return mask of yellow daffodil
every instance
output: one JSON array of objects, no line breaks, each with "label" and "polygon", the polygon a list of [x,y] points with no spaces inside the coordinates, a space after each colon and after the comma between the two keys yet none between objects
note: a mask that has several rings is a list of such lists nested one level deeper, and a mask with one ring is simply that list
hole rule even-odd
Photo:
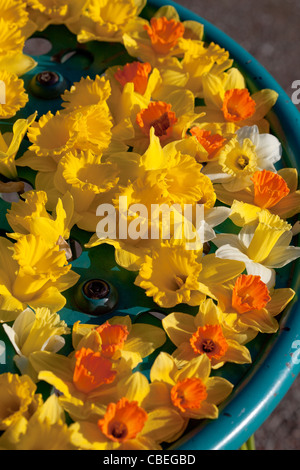
[{"label": "yellow daffodil", "polygon": [[56,245],[65,250],[67,259],[72,258],[72,253],[67,241],[70,235],[70,231],[77,219],[74,216],[74,202],[71,194],[67,192],[58,202],[54,212],[53,216],[50,216],[46,209],[47,199],[47,194],[43,191],[30,191],[22,194],[22,198],[19,202],[11,204],[11,208],[7,212],[7,219],[14,232],[13,234],[9,234],[10,238],[18,239],[23,235],[31,233],[36,236],[41,236],[52,248]]},{"label": "yellow daffodil", "polygon": [[229,57],[229,53],[218,45],[212,42],[207,45],[201,41],[191,41],[188,49],[180,60],[174,57],[171,62],[164,66],[160,67],[162,85],[158,93],[168,93],[174,86],[190,90],[198,98],[203,98],[203,89],[202,78],[204,74],[209,73],[218,76],[231,67],[233,62]]},{"label": "yellow daffodil", "polygon": [[226,204],[231,205],[231,212],[230,217],[235,224],[239,226],[255,222],[260,211],[266,209],[272,213],[277,215],[284,219],[292,217],[300,212],[300,192],[298,189],[298,173],[296,168],[284,168],[275,173],[267,170],[256,171],[251,179],[253,184],[243,190],[233,193],[227,190],[219,184],[213,185],[219,200]]},{"label": "yellow daffodil", "polygon": [[122,42],[122,37],[125,32],[140,28],[145,22],[138,16],[146,4],[146,0],[123,0],[119,1],[115,0],[90,0],[87,5],[80,19],[68,24],[69,28],[77,37],[79,42],[83,43],[95,40],[101,41],[118,42]]},{"label": "yellow daffodil", "polygon": [[172,57],[182,57],[185,51],[189,49],[190,45],[193,41],[201,41],[203,34],[203,26],[199,23],[192,21],[185,21],[181,22],[178,14],[176,10],[173,6],[166,6],[160,8],[151,19],[150,22],[145,21],[140,27],[127,32],[123,36],[123,42],[129,54],[134,57],[138,57],[145,62],[149,62],[152,66],[168,64]]},{"label": "yellow daffodil", "polygon": [[119,317],[120,316],[112,318],[100,326],[88,324],[75,323],[73,327],[73,346],[75,350],[86,344],[85,339],[91,331],[95,331],[97,334],[96,344],[99,351],[101,351],[102,356],[116,360],[120,358],[128,363],[129,367],[133,369],[146,357],[163,345],[166,340],[165,332],[162,329],[149,324],[132,323],[129,316]]},{"label": "yellow daffodil", "polygon": [[77,225],[81,228],[92,232],[96,232],[97,219],[96,212],[99,204],[106,203],[111,203],[117,188],[119,177],[119,169],[117,165],[109,161],[102,161],[101,154],[97,155],[89,150],[78,155],[74,152],[68,152],[59,162],[56,172],[39,174],[36,180],[36,187],[39,189],[45,188],[48,195],[52,196],[52,205],[60,197],[68,191],[72,197],[74,202],[74,215],[78,221]]},{"label": "yellow daffodil", "polygon": [[23,54],[25,39],[33,33],[35,28],[31,22],[24,23],[26,14],[25,10],[26,6],[22,1],[17,0],[17,4],[14,0],[1,0],[0,9],[1,14],[0,21],[0,70],[4,70],[10,74],[14,74],[18,76],[25,74],[34,68],[37,64],[32,57]]},{"label": "yellow daffodil", "polygon": [[210,177],[213,183],[220,183],[225,190],[235,192],[245,189],[252,184],[252,178],[257,171],[267,170],[270,172],[276,172],[274,164],[278,162],[281,158],[282,148],[279,140],[274,136],[270,134],[260,134],[257,126],[246,126],[236,131],[235,137],[231,138],[227,144],[218,152],[216,160],[209,161],[203,170],[203,173]]},{"label": "yellow daffodil", "polygon": [[40,394],[36,394],[36,386],[29,376],[25,375],[20,376],[16,374],[6,373],[0,375],[0,394],[1,398],[0,403],[0,429],[5,430],[17,422],[21,418],[23,417],[27,419],[41,406],[42,401],[42,397]]},{"label": "yellow daffodil", "polygon": [[46,400],[34,414],[27,419],[23,416],[6,431],[0,438],[0,445],[1,449],[10,450],[73,450],[77,449],[70,442],[72,431],[65,422],[65,415],[63,410],[56,395],[53,394]]},{"label": "yellow daffodil", "polygon": [[268,89],[261,90],[251,95],[246,86],[245,80],[242,74],[236,68],[232,68],[220,75],[215,75],[211,73],[204,74],[202,79],[203,85],[203,95],[205,102],[205,106],[196,107],[196,112],[206,112],[205,116],[201,122],[213,122],[217,123],[224,122],[230,122],[234,123],[237,129],[244,126],[248,126],[257,125],[262,132],[269,132],[269,124],[266,120],[265,117],[277,101],[278,95],[275,91]]},{"label": "yellow daffodil", "polygon": [[214,254],[202,256],[202,250],[187,250],[181,240],[171,240],[162,242],[159,248],[154,249],[150,255],[146,255],[143,263],[140,268],[135,284],[146,290],[146,295],[152,297],[154,301],[161,307],[170,308],[181,303],[186,303],[189,305],[197,306],[205,299],[206,295],[212,295],[211,286],[215,283],[222,283],[230,279],[243,272],[245,265],[241,262],[235,263],[232,261],[224,264],[220,263],[220,259],[216,258]]},{"label": "yellow daffodil", "polygon": [[149,411],[145,406],[150,390],[150,386],[146,377],[137,371],[131,376],[120,381],[115,395],[107,407],[102,407],[98,415],[89,420],[81,420],[70,426],[73,431],[72,441],[75,446],[83,450],[161,450],[160,442],[172,442],[177,436],[181,435],[186,423],[177,411],[169,407],[156,405]]},{"label": "yellow daffodil", "polygon": [[277,331],[279,326],[277,321],[274,317],[283,311],[286,306],[293,298],[295,293],[292,289],[288,288],[273,289],[269,290],[264,282],[261,281],[260,276],[250,275],[243,274],[237,278],[230,281],[225,285],[216,287],[215,293],[218,299],[218,305],[222,311],[224,324],[238,332],[244,332],[250,329],[264,333],[273,333]]},{"label": "yellow daffodil", "polygon": [[16,162],[15,159],[22,141],[28,129],[34,121],[36,117],[36,113],[26,119],[20,119],[15,122],[13,126],[12,133],[8,132],[8,133],[0,134],[0,173],[8,178],[16,178],[17,176]]},{"label": "yellow daffodil", "polygon": [[68,111],[91,105],[97,105],[102,103],[108,99],[111,93],[111,89],[109,81],[103,77],[97,76],[92,80],[89,76],[85,77],[82,77],[80,81],[75,83],[71,86],[70,90],[66,90],[62,95],[63,102],[62,106]]},{"label": "yellow daffodil", "polygon": [[[196,357],[206,355],[209,359],[213,368],[220,368],[225,362],[231,362],[243,364],[251,362],[251,357],[247,348],[240,343],[241,339],[238,334],[234,334],[229,328],[224,325],[222,312],[220,308],[216,306],[212,299],[208,299],[200,305],[198,314],[195,316],[179,312],[175,312],[168,315],[162,320],[163,327],[170,338],[177,348],[173,353],[173,357],[179,365],[187,363]],[[245,341],[245,337],[241,338]]]},{"label": "yellow daffodil", "polygon": [[24,84],[23,80],[18,78],[19,77],[15,74],[2,69],[0,72],[0,79],[5,85],[5,101],[4,105],[1,101],[0,108],[0,119],[8,119],[14,117],[20,109],[25,107],[29,99],[25,91]]},{"label": "yellow daffodil", "polygon": [[134,139],[125,141],[126,144],[133,146],[134,151],[145,152],[149,144],[149,140],[151,128],[154,127],[154,132],[163,146],[170,142],[182,139],[186,136],[187,131],[201,115],[195,113],[194,96],[189,90],[174,90],[168,95],[167,102],[163,101],[152,101],[144,108],[140,109],[135,118],[135,122],[132,123],[134,128]]},{"label": "yellow daffodil", "polygon": [[209,123],[201,125],[196,123],[189,130],[190,137],[185,138],[189,144],[190,150],[194,155],[198,162],[210,162],[218,159],[219,153],[225,146],[235,135],[235,127],[230,123],[221,123],[219,124]]},{"label": "yellow daffodil", "polygon": [[42,31],[47,28],[51,24],[66,24],[67,26],[79,18],[88,0],[65,0],[61,1],[53,0],[28,0],[28,10],[31,21],[35,23],[38,31]]},{"label": "yellow daffodil", "polygon": [[1,254],[0,289],[0,322],[8,322],[16,319],[19,314],[28,306],[33,308],[40,307],[46,307],[55,312],[59,311],[65,305],[66,300],[60,292],[65,290],[72,286],[78,281],[79,277],[75,272],[71,271],[71,265],[67,263],[65,252],[60,250],[58,245],[51,248],[47,242],[40,236],[36,237],[30,234],[22,237],[14,244],[9,241],[5,238],[0,238]]},{"label": "yellow daffodil", "polygon": [[[35,152],[38,157],[52,157],[57,162],[63,153],[73,148],[78,134],[75,129],[76,121],[68,119],[58,111],[54,116],[50,111],[41,117],[38,122],[33,123],[28,131],[28,138],[32,145],[28,148],[33,152]],[[54,135],[56,139],[52,139]]]},{"label": "yellow daffodil", "polygon": [[64,356],[46,351],[32,352],[30,359],[32,365],[38,374],[38,379],[46,382],[55,387],[61,394],[60,401],[65,410],[69,413],[73,420],[88,418],[96,413],[98,407],[109,403],[120,378],[129,373],[128,368],[119,369],[117,364],[110,359],[103,357],[99,351],[96,352],[89,348],[82,347],[69,357]]},{"label": "yellow daffodil", "polygon": [[161,352],[152,365],[150,373],[151,382],[150,387],[150,393],[148,397],[147,404],[152,404],[152,407],[161,406],[175,410],[181,415],[184,420],[186,426],[190,419],[214,419],[218,418],[219,412],[217,405],[224,401],[232,392],[233,386],[230,382],[221,377],[211,377],[211,363],[206,354],[191,359],[189,363],[179,369],[174,358],[165,352]]},{"label": "yellow daffodil", "polygon": [[275,268],[283,267],[300,256],[300,247],[289,246],[293,236],[291,225],[277,216],[271,213],[267,210],[261,210],[258,214],[258,219],[256,223],[248,224],[243,227],[238,235],[232,234],[218,234],[212,242],[219,248],[215,254],[218,258],[226,259],[239,260],[244,262],[248,274],[259,275],[264,283],[270,288],[274,287],[275,283]]},{"label": "yellow daffodil", "polygon": [[11,326],[4,324],[3,327],[11,342],[17,354],[13,359],[22,375],[26,374],[31,377],[34,381],[37,381],[37,376],[35,371],[30,364],[30,356],[32,352],[42,350],[53,352],[57,352],[65,346],[65,341],[62,335],[70,334],[70,330],[65,322],[60,320],[60,316],[56,313],[51,313],[49,309],[45,308],[37,308],[35,312],[28,308],[22,312]]}]

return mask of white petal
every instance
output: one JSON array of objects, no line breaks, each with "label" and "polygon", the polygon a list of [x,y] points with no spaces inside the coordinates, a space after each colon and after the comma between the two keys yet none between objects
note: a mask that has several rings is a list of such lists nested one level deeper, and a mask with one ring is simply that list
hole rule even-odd
[{"label": "white petal", "polygon": [[212,228],[206,221],[202,220],[200,224],[199,228],[197,228],[197,231],[199,235],[201,243],[205,243],[214,239],[216,235],[213,229]]},{"label": "white petal", "polygon": [[240,145],[242,146],[243,144],[244,139],[248,138],[249,139],[250,139],[255,146],[258,144],[258,139],[259,131],[258,127],[256,125],[252,126],[244,126],[236,131],[236,134]]},{"label": "white petal", "polygon": [[259,142],[256,148],[256,152],[258,159],[258,166],[261,167],[265,162],[274,163],[278,162],[281,158],[282,152],[282,147],[280,141],[274,136],[270,134],[261,134],[259,137]]},{"label": "white petal", "polygon": [[256,263],[251,260],[247,261],[249,262],[245,262],[246,268],[247,273],[250,275],[260,276],[262,281],[266,284],[269,290],[272,289],[275,285],[276,274],[274,270],[275,269],[270,269],[267,267],[263,265]]},{"label": "white petal", "polygon": [[17,354],[20,355],[22,354],[19,348],[18,343],[19,341],[18,336],[12,327],[8,326],[7,324],[3,324],[3,328],[9,339]]},{"label": "white petal", "polygon": [[42,347],[41,350],[45,350],[50,352],[55,353],[62,349],[63,348],[65,344],[65,340],[63,337],[56,335],[54,335],[47,340]]},{"label": "white petal", "polygon": [[255,229],[256,231],[257,224],[248,224],[250,225],[245,225],[241,230],[238,236],[239,239],[243,246],[247,249],[248,249],[254,235]]},{"label": "white petal", "polygon": [[243,250],[243,246],[240,241],[237,234],[229,234],[223,233],[225,234],[217,234],[213,242],[217,247],[220,247],[224,245],[228,245],[236,248],[240,250],[241,251]]},{"label": "white petal", "polygon": [[[226,244],[217,249],[215,253],[216,257],[223,259],[227,259],[241,261],[245,263],[251,261],[248,257],[247,255],[246,255],[241,251],[239,249],[228,244]],[[212,243],[215,243],[214,239]]]},{"label": "white petal", "polygon": [[205,211],[205,221],[212,227],[214,227],[220,224],[226,220],[229,217],[231,210],[229,207],[218,206],[220,207],[216,207],[206,210]]}]

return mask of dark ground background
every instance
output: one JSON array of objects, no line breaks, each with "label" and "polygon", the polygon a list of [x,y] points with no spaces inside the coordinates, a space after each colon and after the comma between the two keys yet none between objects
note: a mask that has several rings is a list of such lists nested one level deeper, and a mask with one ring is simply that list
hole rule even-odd
[{"label": "dark ground background", "polygon": [[[300,80],[300,0],[177,0],[177,3],[189,9],[212,23],[235,40],[251,54],[268,70],[290,97],[294,91],[291,87],[293,81]],[[300,375],[293,383],[293,385],[275,410],[263,425],[255,434],[256,446],[257,450],[300,450]]]}]

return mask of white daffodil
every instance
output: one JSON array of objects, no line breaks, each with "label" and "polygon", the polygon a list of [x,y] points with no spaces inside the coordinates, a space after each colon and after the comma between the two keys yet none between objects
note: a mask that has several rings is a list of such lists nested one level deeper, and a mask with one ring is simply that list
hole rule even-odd
[{"label": "white daffodil", "polygon": [[274,287],[275,283],[275,269],[280,268],[300,257],[300,247],[290,246],[293,234],[291,225],[281,219],[277,216],[271,214],[266,210],[259,212],[259,219],[257,223],[245,225],[238,235],[232,234],[218,234],[212,241],[218,248],[215,254],[218,258],[244,261],[247,273],[253,275],[259,275],[264,283],[270,288]]},{"label": "white daffodil", "polygon": [[61,321],[60,316],[56,313],[51,313],[49,309],[45,308],[37,308],[35,313],[29,307],[19,315],[11,327],[6,324],[2,325],[13,346],[17,354],[14,358],[15,363],[22,374],[30,375],[33,380],[37,380],[37,376],[30,362],[30,354],[36,351],[47,351],[55,353],[62,349],[65,344],[65,340],[61,335],[71,333],[65,321]]},{"label": "white daffodil", "polygon": [[278,139],[274,136],[270,134],[260,134],[258,128],[255,124],[254,126],[245,126],[236,131],[236,134],[220,151],[217,159],[207,163],[202,172],[210,178],[213,183],[221,183],[226,190],[233,192],[239,191],[253,184],[251,178],[256,171],[265,169],[269,171],[276,172],[274,164],[281,159],[282,148]]}]

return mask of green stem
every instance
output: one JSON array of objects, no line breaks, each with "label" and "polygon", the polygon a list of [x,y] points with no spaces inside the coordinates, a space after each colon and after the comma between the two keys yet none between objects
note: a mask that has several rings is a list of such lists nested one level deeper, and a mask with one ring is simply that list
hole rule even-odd
[{"label": "green stem", "polygon": [[241,446],[240,450],[256,450],[255,443],[255,439],[254,434]]}]

